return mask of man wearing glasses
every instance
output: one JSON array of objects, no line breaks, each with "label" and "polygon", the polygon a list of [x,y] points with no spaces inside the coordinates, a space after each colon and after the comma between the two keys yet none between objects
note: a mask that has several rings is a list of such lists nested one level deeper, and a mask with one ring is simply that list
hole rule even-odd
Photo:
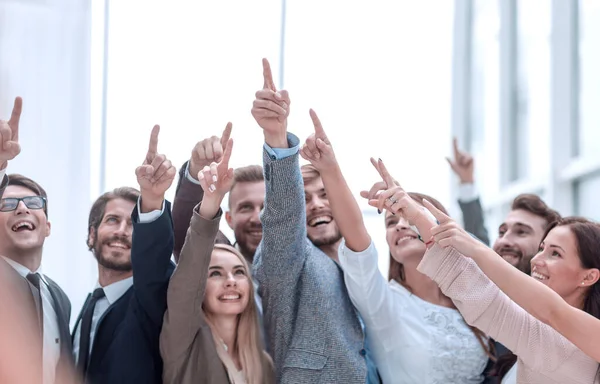
[{"label": "man wearing glasses", "polygon": [[61,371],[67,372],[72,365],[71,344],[69,326],[71,306],[68,298],[58,285],[41,272],[41,264],[44,241],[50,234],[51,225],[48,220],[47,197],[43,188],[36,182],[24,176],[15,174],[6,176],[7,163],[16,157],[20,151],[18,140],[18,127],[22,103],[21,99],[17,97],[11,118],[8,122],[0,120],[0,175],[3,192],[0,201],[0,260],[9,265],[16,273],[9,274],[15,292],[20,292],[23,299],[22,306],[31,308],[30,314],[34,319],[24,319],[25,322],[31,321],[37,341],[41,339],[41,344],[37,348],[38,355],[29,357],[36,360],[42,364],[32,364],[32,369],[39,369],[43,384],[54,383],[56,377],[65,377]]}]

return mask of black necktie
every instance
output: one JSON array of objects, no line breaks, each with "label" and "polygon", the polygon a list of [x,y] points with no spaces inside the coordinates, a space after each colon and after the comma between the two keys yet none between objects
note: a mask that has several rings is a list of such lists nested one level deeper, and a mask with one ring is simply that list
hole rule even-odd
[{"label": "black necktie", "polygon": [[79,351],[77,365],[79,371],[82,372],[84,379],[89,359],[90,337],[94,309],[96,304],[99,299],[105,296],[105,294],[102,288],[97,288],[92,294],[83,313],[80,329],[80,336]]},{"label": "black necktie", "polygon": [[43,303],[41,294],[40,279],[40,275],[37,273],[30,273],[25,277],[31,284],[36,289],[31,291],[34,295],[34,300],[36,304],[38,315],[38,319],[41,333],[43,336]]}]

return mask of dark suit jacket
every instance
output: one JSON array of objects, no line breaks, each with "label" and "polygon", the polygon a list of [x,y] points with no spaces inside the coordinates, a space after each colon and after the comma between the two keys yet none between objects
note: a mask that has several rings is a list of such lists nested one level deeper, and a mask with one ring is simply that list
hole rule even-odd
[{"label": "dark suit jacket", "polygon": [[467,203],[458,202],[463,215],[464,229],[468,232],[472,234],[484,243],[489,246],[490,242],[488,232],[485,226],[485,221],[482,206],[479,197],[477,199]]},{"label": "dark suit jacket", "polygon": [[52,298],[53,307],[56,314],[59,328],[59,334],[61,342],[61,356],[57,368],[57,377],[70,377],[74,371],[74,361],[72,353],[72,340],[70,334],[71,303],[64,291],[51,279],[48,276],[44,275],[45,280]]},{"label": "dark suit jacket", "polygon": [[[189,181],[185,175],[188,164],[186,161],[179,170],[179,177],[173,207],[174,237],[174,252],[175,260],[178,262],[179,254],[184,245],[188,228],[189,228],[194,208],[201,202],[204,193],[202,187]],[[231,245],[230,241],[227,238],[221,231],[218,231],[215,242]]]},{"label": "dark suit jacket", "polygon": [[[131,257],[134,284],[121,298],[111,305],[100,319],[96,331],[85,382],[93,384],[162,384],[162,362],[159,349],[159,338],[165,312],[168,283],[175,266],[169,261],[173,247],[172,222],[170,202],[165,202],[164,212],[157,220],[147,223],[138,223],[138,209],[136,205],[132,214],[133,226]],[[81,312],[74,329],[80,325]]]}]

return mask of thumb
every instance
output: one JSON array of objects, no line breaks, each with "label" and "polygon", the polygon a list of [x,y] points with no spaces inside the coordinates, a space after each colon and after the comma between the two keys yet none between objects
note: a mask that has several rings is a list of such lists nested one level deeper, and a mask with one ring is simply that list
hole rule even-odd
[{"label": "thumb", "polygon": [[148,177],[154,174],[154,167],[150,165],[143,165],[136,168],[136,176],[139,177]]},{"label": "thumb", "polygon": [[456,163],[451,159],[448,157],[446,157],[446,159],[451,168],[454,172],[458,172],[458,167]]},{"label": "thumb", "polygon": [[360,196],[366,199],[370,198],[369,197],[369,192],[367,191],[362,190],[364,191],[360,191]]}]

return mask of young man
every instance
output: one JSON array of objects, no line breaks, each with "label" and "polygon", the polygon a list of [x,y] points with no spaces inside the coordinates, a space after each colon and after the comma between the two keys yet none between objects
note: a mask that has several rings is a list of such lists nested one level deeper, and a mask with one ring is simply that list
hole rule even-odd
[{"label": "young man", "polygon": [[54,383],[56,379],[67,381],[72,374],[71,342],[69,334],[69,326],[71,307],[69,299],[59,286],[42,272],[41,264],[45,239],[49,236],[51,227],[48,217],[47,195],[45,191],[38,183],[24,176],[15,174],[6,176],[7,163],[16,157],[20,151],[18,140],[19,123],[22,107],[22,99],[16,98],[10,121],[0,121],[0,180],[2,178],[0,208],[0,263],[10,266],[7,275],[15,292],[25,293],[21,297],[27,300],[20,305],[30,309],[29,314],[23,321],[34,325],[33,329],[37,339],[39,354],[29,357],[34,360],[29,369],[36,370],[42,383]]},{"label": "young man", "polygon": [[[328,383],[332,382],[359,383],[379,382],[376,370],[367,364],[364,334],[360,320],[346,290],[342,272],[336,262],[335,244],[342,238],[336,240],[336,228],[321,190],[320,179],[315,178],[314,184],[304,189],[298,159],[299,139],[286,131],[290,100],[286,91],[276,92],[268,62],[263,60],[264,88],[258,92],[251,112],[264,133],[264,167],[266,191],[265,205],[261,218],[263,226],[263,238],[254,258],[254,273],[259,282],[259,290],[263,303],[265,325],[278,383]],[[305,199],[309,201],[308,214]]]},{"label": "young man", "polygon": [[163,155],[157,155],[157,147],[159,126],[155,126],[151,136],[150,145],[144,164],[136,169],[136,173],[141,192],[129,187],[120,188],[106,193],[96,200],[90,211],[87,243],[98,263],[98,282],[93,293],[88,296],[74,328],[74,353],[78,369],[88,383],[94,384],[125,383],[162,383],[162,362],[159,349],[159,338],[166,306],[166,297],[169,278],[174,268],[170,261],[173,245],[171,230],[172,223],[170,205],[163,196],[174,180],[176,170]]}]

